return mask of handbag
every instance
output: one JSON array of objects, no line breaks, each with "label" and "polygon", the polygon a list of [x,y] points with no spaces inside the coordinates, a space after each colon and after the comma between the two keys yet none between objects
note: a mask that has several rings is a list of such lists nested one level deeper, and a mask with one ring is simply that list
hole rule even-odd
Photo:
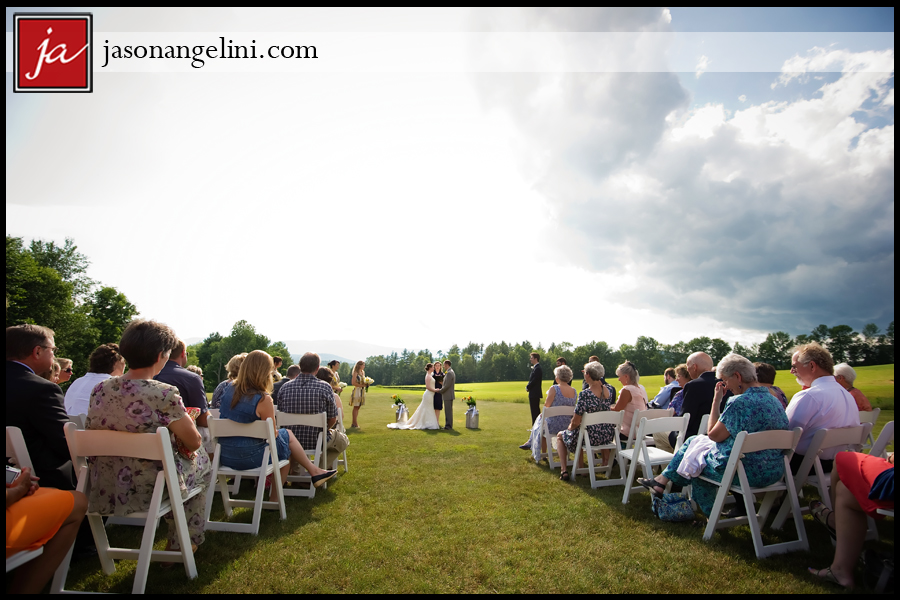
[{"label": "handbag", "polygon": [[655,495],[653,496],[651,506],[652,512],[661,520],[667,522],[677,522],[694,521],[695,515],[690,501],[685,495],[677,493],[665,493],[661,498]]}]

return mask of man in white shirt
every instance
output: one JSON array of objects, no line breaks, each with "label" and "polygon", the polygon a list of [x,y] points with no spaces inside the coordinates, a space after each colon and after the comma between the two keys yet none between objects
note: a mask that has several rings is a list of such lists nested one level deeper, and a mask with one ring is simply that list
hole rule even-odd
[{"label": "man in white shirt", "polygon": [[[796,393],[792,398],[786,409],[790,428],[802,427],[803,431],[791,463],[792,470],[796,473],[816,432],[822,429],[830,429],[855,426],[859,426],[859,414],[855,399],[835,380],[833,358],[826,348],[815,342],[811,342],[798,347],[792,357],[791,371],[800,383],[809,388]],[[840,448],[826,450],[820,456],[824,471],[830,473],[834,457]]]},{"label": "man in white shirt", "polygon": [[664,373],[665,384],[655,398],[650,402],[651,408],[666,409],[674,395],[673,389],[680,387],[676,379],[676,374],[674,368],[667,368]]},{"label": "man in white shirt", "polygon": [[125,359],[118,353],[119,348],[116,343],[100,345],[91,355],[89,359],[89,372],[72,382],[66,392],[64,404],[67,414],[72,415],[87,414],[92,390],[99,383],[111,377],[123,375],[126,363]]}]

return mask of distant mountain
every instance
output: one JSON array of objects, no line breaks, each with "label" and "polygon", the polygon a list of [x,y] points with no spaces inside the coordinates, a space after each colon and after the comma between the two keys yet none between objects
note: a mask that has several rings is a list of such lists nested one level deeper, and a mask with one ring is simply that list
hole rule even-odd
[{"label": "distant mountain", "polygon": [[[291,352],[291,359],[298,360],[303,353],[310,351],[316,352],[320,357],[323,363],[336,359],[353,365],[359,360],[364,360],[370,356],[391,354],[393,352],[402,353],[403,348],[395,348],[366,343],[353,340],[283,340]],[[410,347],[409,351],[416,351]]]},{"label": "distant mountain", "polygon": [[[352,368],[356,361],[348,359],[344,357],[327,353],[318,353],[320,358],[320,362],[323,367],[333,360],[338,360],[343,363],[349,364]],[[302,354],[291,354],[292,364],[298,364]]]}]

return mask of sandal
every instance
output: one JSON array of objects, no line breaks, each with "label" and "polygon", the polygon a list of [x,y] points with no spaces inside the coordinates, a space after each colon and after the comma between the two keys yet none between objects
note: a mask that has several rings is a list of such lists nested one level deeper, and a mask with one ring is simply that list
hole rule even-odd
[{"label": "sandal", "polygon": [[[833,573],[830,567],[823,569],[808,568],[808,572],[818,578],[848,590],[852,590],[853,586],[845,586],[839,582]],[[823,576],[819,574],[825,571],[825,575]]]},{"label": "sandal", "polygon": [[[662,498],[665,491],[666,486],[657,481],[654,479],[637,478],[637,483],[643,487],[649,490],[652,494],[658,498]],[[662,492],[656,490],[658,488],[662,489]]]},{"label": "sandal", "polygon": [[812,501],[809,505],[809,510],[814,519],[826,529],[832,539],[836,540],[836,530],[828,524],[828,517],[834,512],[826,507],[821,501]]},{"label": "sandal", "polygon": [[568,481],[569,479],[569,473],[566,471],[562,471],[559,477],[560,480],[564,481]]}]

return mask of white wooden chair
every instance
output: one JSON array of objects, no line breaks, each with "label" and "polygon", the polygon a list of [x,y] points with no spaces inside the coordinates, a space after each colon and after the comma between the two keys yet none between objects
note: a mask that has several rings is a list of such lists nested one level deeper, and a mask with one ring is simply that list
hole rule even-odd
[{"label": "white wooden chair", "polygon": [[891,421],[886,423],[875,442],[872,446],[869,454],[873,456],[878,456],[882,458],[887,458],[886,447],[894,441],[894,422]]},{"label": "white wooden chair", "polygon": [[[872,423],[873,429],[876,424],[881,411],[881,408],[875,408],[870,411],[859,411],[859,423],[861,424]],[[870,450],[875,442],[874,436],[870,433],[863,443],[863,450]]]},{"label": "white wooden chair", "polygon": [[78,429],[84,430],[86,421],[86,414],[79,414],[77,415],[67,415],[68,420],[74,424],[75,424]]},{"label": "white wooden chair", "polygon": [[[629,450],[634,447],[637,433],[641,419],[645,418],[649,420],[674,416],[674,409],[669,408],[665,409],[649,409],[641,411],[636,411],[633,413],[632,422],[629,432],[628,438],[625,444],[625,449]],[[654,446],[656,445],[651,434],[645,441],[646,445]]]},{"label": "white wooden chair", "polygon": [[[800,493],[803,485],[808,484],[817,487],[821,500],[829,509],[833,509],[829,492],[831,480],[830,473],[824,473],[820,457],[825,451],[835,448],[845,449],[849,447],[855,450],[861,450],[862,445],[871,431],[872,423],[866,423],[858,426],[830,429],[822,429],[817,431],[809,445],[803,461],[797,471],[793,476],[795,489]],[[772,525],[773,529],[781,529],[792,509],[789,503],[783,502]],[[870,519],[868,538],[871,539],[878,534]],[[807,512],[809,508],[801,507],[801,512]]]},{"label": "white wooden chair", "polygon": [[[701,475],[701,479],[719,487],[703,538],[707,541],[711,539],[716,529],[748,523],[758,560],[771,555],[798,550],[809,551],[809,545],[801,513],[796,489],[789,464],[803,429],[798,427],[792,431],[776,430],[750,434],[742,431],[737,434],[722,480],[717,481]],[[764,487],[753,488],[749,484],[742,460],[746,454],[770,449],[781,450],[783,454],[784,473],[777,483]],[[776,499],[781,492],[786,492],[784,503],[792,509],[798,540],[765,545],[761,536],[761,530]],[[729,491],[742,494],[748,516],[726,519],[720,518]],[[765,494],[759,513],[755,512],[754,494]],[[739,483],[733,483],[736,476]]]},{"label": "white wooden chair", "polygon": [[[644,487],[633,488],[634,479],[637,465],[642,466],[643,476],[648,479],[653,477],[652,471],[654,467],[667,465],[675,455],[653,446],[649,446],[644,442],[647,436],[657,432],[678,431],[676,447],[680,447],[684,441],[684,436],[690,420],[690,414],[686,413],[681,417],[661,417],[652,419],[642,418],[638,427],[635,447],[619,451],[620,464],[624,467],[625,463],[630,463],[626,479],[622,503],[627,504],[632,493],[639,491],[646,491]],[[670,489],[671,481],[665,488]]]},{"label": "white wooden chair", "polygon": [[[191,580],[198,576],[178,481],[169,429],[161,427],[154,433],[142,434],[114,431],[78,430],[74,423],[66,423],[65,433],[77,477],[77,490],[89,496],[90,476],[87,457],[109,456],[130,457],[161,462],[163,469],[158,472],[150,504],[146,512],[132,513],[131,517],[145,517],[145,524],[140,549],[110,547],[101,515],[88,511],[87,516],[93,535],[102,569],[108,575],[115,572],[114,559],[138,560],[132,593],[144,593],[150,561],[180,562],[184,564],[185,572]],[[180,550],[174,551],[153,550],[154,537],[160,518],[171,512],[173,516]],[[55,574],[51,591],[63,592],[72,553],[71,549]],[[201,493],[201,488],[195,488],[188,493],[187,500]],[[173,503],[172,498],[180,499]]]},{"label": "white wooden chair", "polygon": [[[332,468],[337,469],[338,466],[343,466],[346,474],[349,470],[347,454],[347,450],[345,449],[336,461]],[[342,409],[338,409],[338,419],[336,425],[337,432],[338,431],[346,434],[346,430],[343,423],[343,413]]]},{"label": "white wooden chair", "polygon": [[[276,410],[276,419],[281,427],[300,425],[315,427],[320,429],[314,449],[303,447],[313,464],[322,468],[327,468],[325,463],[327,455],[326,450],[327,420],[327,413],[308,414],[288,413]],[[314,498],[316,489],[311,480],[311,476],[307,473],[306,475],[289,475],[287,479],[292,485],[284,490],[287,496],[296,496]],[[303,488],[295,484],[308,483],[308,488]],[[327,489],[327,483],[321,487]]]},{"label": "white wooden chair", "polygon": [[[11,459],[15,466],[20,469],[27,468],[33,472],[33,466],[24,441],[20,428],[7,426],[6,429],[6,456]],[[43,552],[43,546],[36,549],[28,551],[22,551],[10,556],[6,560],[6,573],[40,556]]]},{"label": "white wooden chair", "polygon": [[217,419],[220,418],[220,409],[216,408],[210,408],[209,407],[208,412],[209,413],[207,418],[213,418]]},{"label": "white wooden chair", "polygon": [[546,456],[550,470],[560,468],[561,464],[554,459],[553,445],[556,438],[555,434],[551,436],[547,420],[548,418],[558,416],[567,416],[571,418],[574,414],[574,406],[553,406],[549,407],[543,407],[542,412],[543,415],[542,420],[541,435],[546,444],[546,452],[541,453],[542,458]]},{"label": "white wooden chair", "polygon": [[707,414],[702,415],[698,430],[698,435],[708,436],[708,424],[710,415]]},{"label": "white wooden chair", "polygon": [[[582,417],[576,448],[573,460],[577,461],[583,451],[587,456],[587,466],[580,469],[573,468],[570,472],[574,475],[587,472],[590,478],[591,488],[597,488],[625,484],[624,474],[626,470],[619,456],[620,444],[618,438],[618,434],[624,415],[624,411],[600,411],[602,412],[585,413]],[[598,446],[591,446],[589,436],[586,429],[590,425],[612,424],[614,428],[612,440],[610,444]],[[609,459],[606,467],[601,467],[596,463],[602,450],[610,450]],[[619,467],[619,478],[612,479],[612,469],[616,463]],[[607,479],[599,479],[595,476],[598,470],[604,473]]]},{"label": "white wooden chair", "polygon": [[[287,519],[280,469],[290,463],[288,459],[279,461],[277,451],[274,423],[271,418],[244,424],[226,419],[209,418],[208,423],[212,437],[216,440],[216,448],[214,457],[211,487],[217,485],[222,498],[226,516],[231,518],[233,507],[249,507],[253,509],[251,523],[236,523],[210,520],[215,489],[209,489],[206,500],[207,530],[258,534],[263,508],[279,510],[281,520]],[[220,437],[240,436],[266,440],[267,444],[259,467],[247,470],[232,469],[221,465],[221,452]],[[231,498],[226,481],[227,476],[236,477],[241,476],[253,476],[258,479],[255,500],[240,500]],[[263,501],[266,477],[273,474],[272,490],[269,501]]]}]

